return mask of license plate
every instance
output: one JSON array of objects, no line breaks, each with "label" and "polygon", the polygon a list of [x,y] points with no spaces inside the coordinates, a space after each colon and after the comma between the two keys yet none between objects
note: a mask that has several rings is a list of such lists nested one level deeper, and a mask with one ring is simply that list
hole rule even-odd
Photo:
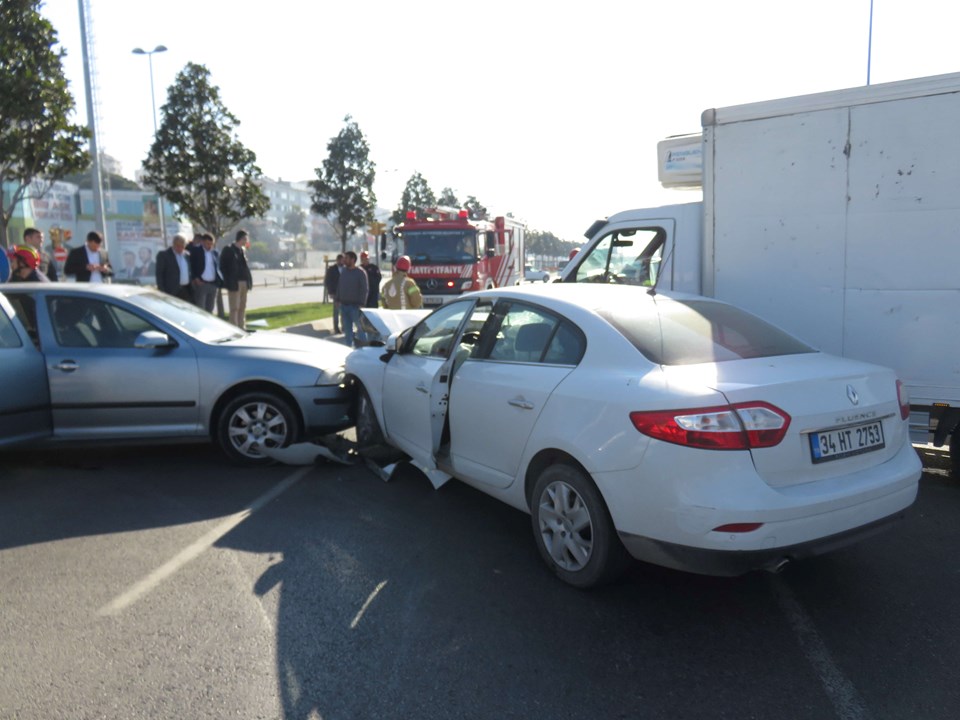
[{"label": "license plate", "polygon": [[442,302],[441,298],[429,297],[424,297],[423,302],[424,306],[441,306]]},{"label": "license plate", "polygon": [[810,446],[813,464],[847,457],[883,448],[885,444],[881,421],[873,422],[841,429],[816,432],[810,434]]}]

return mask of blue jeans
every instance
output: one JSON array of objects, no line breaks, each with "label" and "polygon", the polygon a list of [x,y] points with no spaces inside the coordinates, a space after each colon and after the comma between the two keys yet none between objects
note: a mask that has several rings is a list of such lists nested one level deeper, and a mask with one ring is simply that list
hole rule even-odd
[{"label": "blue jeans", "polygon": [[341,303],[340,307],[341,313],[341,328],[345,337],[345,342],[349,347],[354,347],[354,325],[356,325],[356,340],[362,343],[366,341],[366,336],[360,324],[360,306]]}]

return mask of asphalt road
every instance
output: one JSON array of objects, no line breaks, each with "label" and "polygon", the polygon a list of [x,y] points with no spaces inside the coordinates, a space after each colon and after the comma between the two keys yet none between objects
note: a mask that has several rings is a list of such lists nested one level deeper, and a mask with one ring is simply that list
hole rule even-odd
[{"label": "asphalt road", "polygon": [[285,718],[705,718],[950,718],[959,717],[960,617],[955,611],[960,590],[960,484],[947,478],[942,454],[930,453],[918,501],[904,525],[861,544],[793,567],[776,576],[759,573],[732,580],[700,577],[638,564],[618,584],[589,593],[571,589],[549,575],[536,554],[527,517],[455,482],[436,490],[409,465],[387,484],[359,465],[233,469],[206,445],[0,454],[0,718]]}]

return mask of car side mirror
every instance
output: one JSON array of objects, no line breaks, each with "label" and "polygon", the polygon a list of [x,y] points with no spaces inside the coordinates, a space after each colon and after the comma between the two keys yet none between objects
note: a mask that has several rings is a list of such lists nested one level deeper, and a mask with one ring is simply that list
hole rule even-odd
[{"label": "car side mirror", "polygon": [[170,338],[166,333],[151,330],[140,333],[134,341],[134,347],[138,349],[156,349],[176,347],[177,343]]}]

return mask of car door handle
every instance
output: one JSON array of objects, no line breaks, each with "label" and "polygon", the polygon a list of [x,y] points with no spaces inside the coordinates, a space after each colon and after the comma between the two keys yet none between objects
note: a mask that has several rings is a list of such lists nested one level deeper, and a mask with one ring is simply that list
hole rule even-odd
[{"label": "car door handle", "polygon": [[64,360],[58,364],[54,365],[54,368],[65,372],[71,372],[75,371],[79,369],[79,365],[76,361],[70,360]]},{"label": "car door handle", "polygon": [[521,399],[512,399],[507,402],[512,406],[527,410],[530,410],[534,408],[534,404],[528,401]]},{"label": "car door handle", "polygon": [[428,387],[422,383],[415,387],[417,391],[422,393],[429,394],[430,391]]}]

